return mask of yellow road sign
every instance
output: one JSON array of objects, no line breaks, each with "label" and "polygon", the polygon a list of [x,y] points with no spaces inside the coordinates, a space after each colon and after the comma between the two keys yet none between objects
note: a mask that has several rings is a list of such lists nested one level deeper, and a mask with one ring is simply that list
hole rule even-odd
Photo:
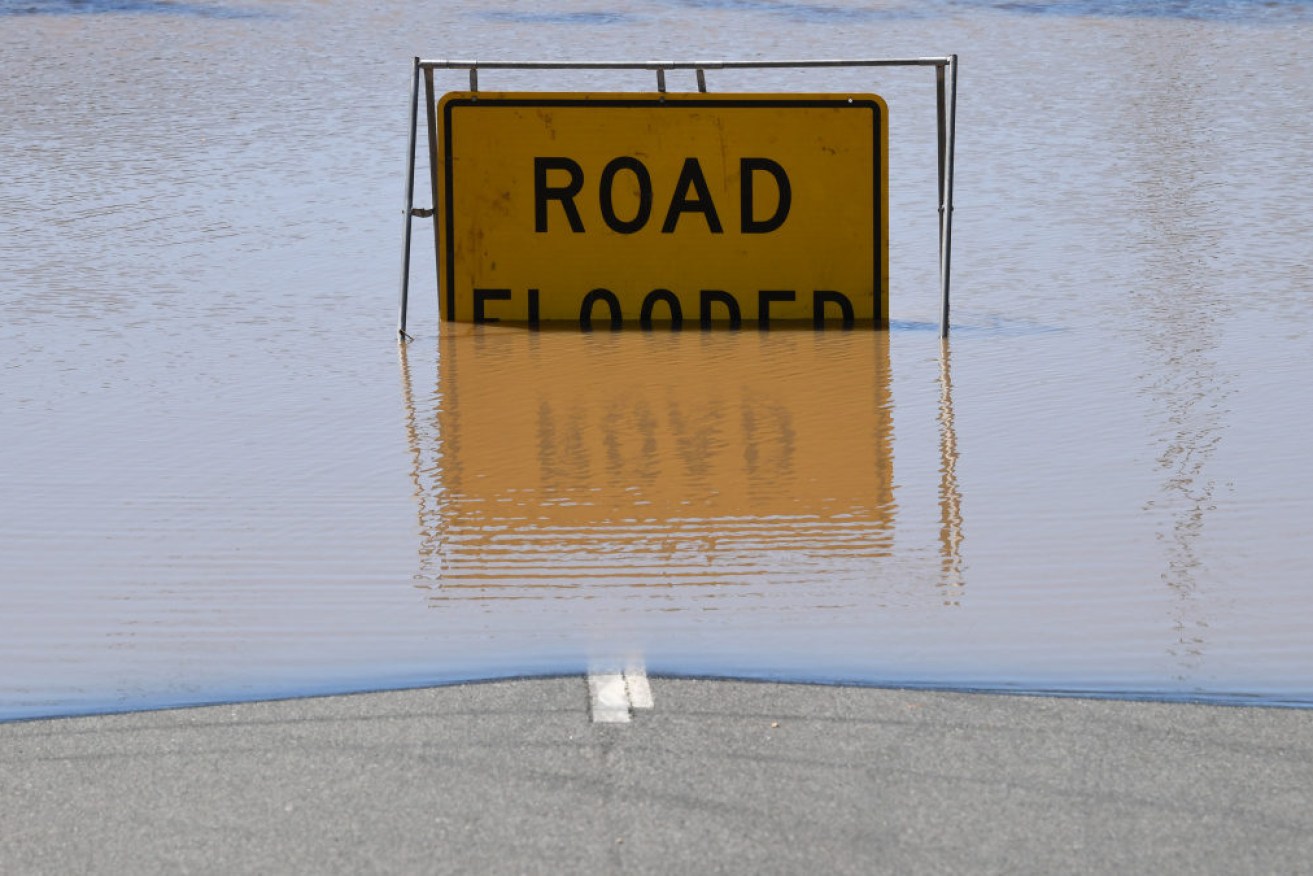
[{"label": "yellow road sign", "polygon": [[445,319],[466,322],[579,322],[587,326],[636,322],[659,325],[879,324],[887,320],[887,110],[877,95],[596,93],[582,94],[455,92],[443,96],[438,107],[437,232]]}]

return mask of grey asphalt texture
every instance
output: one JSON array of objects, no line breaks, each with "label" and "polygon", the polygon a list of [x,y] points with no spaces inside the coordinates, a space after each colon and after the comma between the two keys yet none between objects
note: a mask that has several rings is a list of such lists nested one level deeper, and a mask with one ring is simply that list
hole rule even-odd
[{"label": "grey asphalt texture", "polygon": [[592,725],[585,679],[569,677],[0,725],[0,873],[91,873],[558,873],[1053,872],[1286,873],[1313,872],[1313,711],[653,678],[655,708],[626,725]]}]

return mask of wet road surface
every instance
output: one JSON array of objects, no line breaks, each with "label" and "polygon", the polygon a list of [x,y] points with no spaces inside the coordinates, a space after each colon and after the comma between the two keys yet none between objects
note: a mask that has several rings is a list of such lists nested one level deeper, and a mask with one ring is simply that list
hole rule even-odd
[{"label": "wet road surface", "polygon": [[828,872],[1298,872],[1313,858],[1313,712],[1296,710],[983,695],[653,678],[654,707],[622,726],[590,723],[588,684],[576,676],[371,694],[0,725],[0,870],[7,872],[795,872],[818,869]]}]

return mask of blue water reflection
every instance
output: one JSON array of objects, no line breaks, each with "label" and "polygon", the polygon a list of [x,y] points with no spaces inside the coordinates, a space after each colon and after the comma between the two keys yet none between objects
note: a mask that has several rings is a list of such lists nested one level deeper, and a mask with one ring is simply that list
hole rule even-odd
[{"label": "blue water reflection", "polygon": [[1308,0],[933,0],[929,2],[912,2],[893,0],[877,4],[849,5],[833,3],[782,2],[764,3],[753,0],[669,0],[681,7],[693,10],[731,11],[814,23],[871,22],[942,18],[970,10],[983,10],[1026,15],[1180,19],[1227,22],[1279,22],[1308,18],[1313,7]]},{"label": "blue water reflection", "polygon": [[539,25],[571,25],[592,26],[629,24],[639,17],[626,12],[610,11],[558,11],[536,10],[486,10],[473,13],[473,17],[492,22]]},{"label": "blue water reflection", "polygon": [[270,17],[273,13],[267,10],[234,8],[211,3],[174,2],[170,0],[6,0],[0,7],[0,16],[54,16],[118,14],[185,16],[216,19],[241,19]]},{"label": "blue water reflection", "polygon": [[980,6],[1029,15],[1156,18],[1227,22],[1264,21],[1276,22],[1308,18],[1313,7],[1307,0],[1005,0],[1001,2],[994,0],[966,0],[959,5]]}]

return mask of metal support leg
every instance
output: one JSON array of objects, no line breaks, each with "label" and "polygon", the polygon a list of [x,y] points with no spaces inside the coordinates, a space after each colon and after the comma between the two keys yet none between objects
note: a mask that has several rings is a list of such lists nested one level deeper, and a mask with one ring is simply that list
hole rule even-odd
[{"label": "metal support leg", "polygon": [[[940,245],[941,337],[948,337],[950,321],[950,283],[955,133],[955,117],[957,70],[957,55],[949,55],[946,70],[942,67],[937,68],[940,158]],[[945,95],[945,74],[947,79],[947,86]]]},{"label": "metal support leg", "polygon": [[[946,91],[945,83],[946,63],[936,67],[937,146],[938,154],[937,172],[938,194],[937,207],[942,215],[945,187],[946,122]],[[940,246],[942,250],[942,223],[940,229]]]},{"label": "metal support leg", "polygon": [[449,321],[454,319],[453,307],[443,305],[441,298],[444,285],[442,281],[443,257],[439,230],[438,211],[444,208],[439,200],[438,181],[440,170],[437,158],[438,153],[437,144],[436,101],[433,69],[425,66],[423,70],[424,75],[426,102],[431,189],[434,208],[434,242],[436,285],[439,297],[439,310],[441,317]]},{"label": "metal support leg", "polygon": [[416,151],[419,72],[420,59],[416,57],[414,61],[410,107],[410,121],[407,176],[405,197],[402,266],[398,327],[399,340],[404,341],[410,338],[406,331],[407,319],[412,230],[415,156]]}]

